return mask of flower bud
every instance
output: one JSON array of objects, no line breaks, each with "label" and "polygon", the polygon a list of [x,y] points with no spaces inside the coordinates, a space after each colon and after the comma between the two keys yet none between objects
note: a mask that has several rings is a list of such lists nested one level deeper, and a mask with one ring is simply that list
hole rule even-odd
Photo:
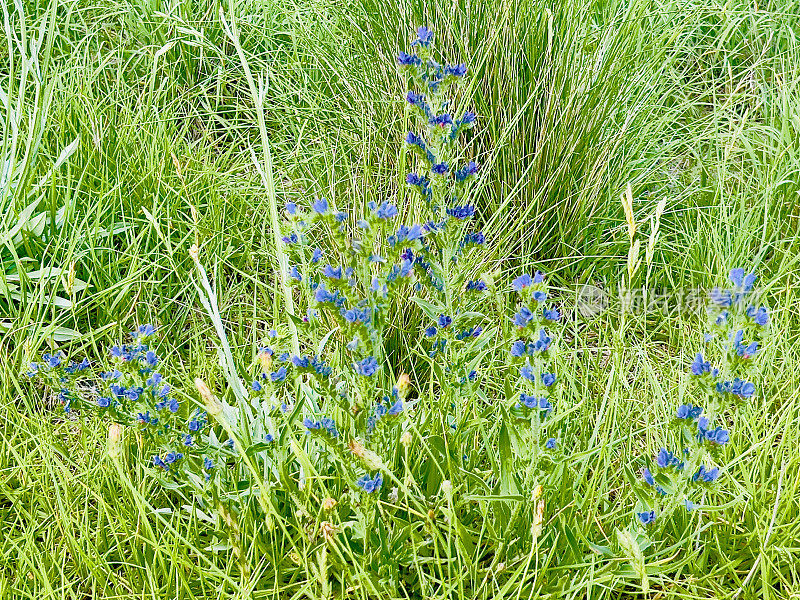
[{"label": "flower bud", "polygon": [[412,436],[410,431],[406,431],[401,435],[400,439],[400,443],[407,448],[411,444],[412,440]]},{"label": "flower bud", "polygon": [[123,431],[121,425],[117,423],[113,423],[109,427],[107,445],[109,457],[115,460],[121,456],[122,452],[122,435]]},{"label": "flower bud", "polygon": [[444,480],[441,485],[441,489],[444,494],[449,496],[452,492],[452,484],[450,480]]},{"label": "flower bud", "polygon": [[208,414],[215,418],[222,414],[223,409],[222,405],[216,397],[212,393],[210,389],[202,379],[196,377],[195,381],[195,385],[201,396]]},{"label": "flower bud", "polygon": [[65,291],[66,291],[68,295],[71,295],[73,290],[76,274],[76,265],[75,261],[72,261],[69,267],[66,279],[64,282]]},{"label": "flower bud", "polygon": [[531,528],[531,532],[532,536],[536,539],[541,535],[545,504],[544,499],[540,499],[537,504],[536,511],[534,515],[533,523]]},{"label": "flower bud", "polygon": [[364,447],[362,443],[357,440],[351,440],[348,444],[349,451],[361,460],[367,470],[372,471],[379,470],[383,470],[384,468],[381,458],[374,452]]},{"label": "flower bud", "polygon": [[190,248],[189,250],[189,254],[192,259],[196,261],[200,260],[199,259],[199,248],[197,244],[193,244]]},{"label": "flower bud", "polygon": [[532,501],[535,501],[539,499],[542,495],[542,487],[541,485],[537,485],[534,489],[532,493]]},{"label": "flower bud", "polygon": [[272,355],[267,352],[260,352],[258,355],[258,359],[261,366],[263,372],[268,373],[271,371],[272,363]]},{"label": "flower bud", "polygon": [[324,511],[328,512],[334,509],[337,505],[337,501],[330,497],[326,497],[322,503],[322,507]]},{"label": "flower bud", "polygon": [[411,381],[410,376],[406,373],[402,373],[398,378],[396,385],[399,397],[404,400],[407,398],[411,390]]},{"label": "flower bud", "polygon": [[320,529],[326,541],[330,541],[336,533],[337,529],[336,525],[328,521],[323,521],[320,525]]}]

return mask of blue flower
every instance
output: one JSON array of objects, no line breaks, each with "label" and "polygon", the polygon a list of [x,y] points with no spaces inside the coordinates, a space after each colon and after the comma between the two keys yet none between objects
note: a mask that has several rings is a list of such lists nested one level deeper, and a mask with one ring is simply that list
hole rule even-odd
[{"label": "blue flower", "polygon": [[526,365],[520,369],[520,375],[524,378],[530,381],[535,381],[536,377],[534,372],[530,365]]},{"label": "blue flower", "polygon": [[661,447],[656,459],[657,465],[662,468],[674,468],[677,470],[682,470],[685,464],[673,453]]},{"label": "blue flower", "polygon": [[432,337],[436,336],[438,331],[436,327],[432,325],[427,328],[426,327],[425,333],[426,337]]},{"label": "blue flower", "polygon": [[769,316],[767,308],[763,306],[757,309],[751,306],[747,309],[746,314],[758,325],[764,327],[769,323]]},{"label": "blue flower", "polygon": [[59,353],[52,355],[46,353],[42,355],[45,363],[48,367],[52,369],[56,368],[60,366],[62,362],[62,358],[63,354]]},{"label": "blue flower", "polygon": [[166,402],[166,406],[171,413],[175,413],[178,412],[179,408],[179,403],[176,399],[172,398]]},{"label": "blue flower", "polygon": [[462,220],[469,218],[473,216],[475,212],[475,207],[472,205],[466,205],[462,206],[457,206],[449,208],[445,211],[448,215],[454,218]]},{"label": "blue flower", "polygon": [[414,133],[412,132],[408,132],[405,141],[410,145],[416,146],[420,148],[420,149],[424,151],[426,150],[426,146],[423,139]]},{"label": "blue flower", "polygon": [[339,280],[343,278],[343,271],[341,266],[335,267],[330,265],[326,265],[322,270],[322,275],[330,279],[335,279]]},{"label": "blue flower", "polygon": [[364,490],[364,492],[369,493],[378,492],[382,486],[383,480],[381,473],[379,472],[372,478],[368,475],[364,475],[356,481],[356,485]]},{"label": "blue flower", "polygon": [[463,246],[476,245],[481,245],[485,243],[485,235],[481,232],[467,233],[462,243]]},{"label": "blue flower", "polygon": [[403,410],[403,400],[398,400],[387,410],[386,414],[389,416],[396,416],[400,414]]},{"label": "blue flower", "polygon": [[323,417],[317,424],[316,429],[321,429],[327,432],[328,435],[334,438],[338,438],[339,434],[334,421],[328,417]]},{"label": "blue flower", "polygon": [[168,453],[163,457],[163,462],[167,464],[172,464],[178,460],[183,459],[184,455],[181,453],[172,451]]},{"label": "blue flower", "polygon": [[445,328],[449,326],[452,322],[452,318],[448,315],[440,314],[438,318],[438,326],[441,328]]},{"label": "blue flower", "polygon": [[299,271],[296,266],[292,266],[289,273],[290,277],[298,281],[302,281],[302,277]]},{"label": "blue flower", "polygon": [[534,313],[528,308],[523,305],[515,315],[514,320],[515,325],[519,327],[526,327],[530,321],[534,318]]},{"label": "blue flower", "polygon": [[690,512],[696,509],[699,505],[695,504],[691,501],[689,499],[685,499],[685,507],[688,512]]},{"label": "blue flower", "polygon": [[444,70],[444,74],[456,77],[464,77],[467,72],[467,68],[465,64],[460,64],[456,65],[450,65],[446,66]]},{"label": "blue flower", "polygon": [[338,291],[330,292],[326,288],[323,282],[315,290],[315,300],[320,303],[331,303],[340,308],[344,306],[346,299],[342,297]]},{"label": "blue flower", "polygon": [[697,376],[701,376],[707,373],[710,373],[712,369],[709,361],[704,361],[703,357],[701,353],[697,353],[694,361],[691,365],[691,371],[693,375]]},{"label": "blue flower", "polygon": [[406,182],[410,185],[419,187],[426,188],[429,183],[428,179],[425,177],[413,172],[407,174],[406,178]]},{"label": "blue flower", "polygon": [[744,292],[748,292],[752,290],[756,277],[753,273],[745,274],[744,268],[735,268],[730,271],[729,278],[736,288]]},{"label": "blue flower", "polygon": [[545,443],[545,448],[550,449],[555,449],[557,443],[555,438],[548,438]]},{"label": "blue flower", "polygon": [[203,466],[204,470],[208,471],[213,469],[214,468],[214,464],[212,460],[207,457],[204,457],[203,462]]},{"label": "blue flower", "polygon": [[555,375],[551,373],[544,373],[541,377],[542,382],[546,387],[550,387],[551,386],[555,383],[556,379]]},{"label": "blue flower", "polygon": [[480,280],[469,280],[466,286],[466,291],[485,291],[487,288],[486,284]]},{"label": "blue flower", "polygon": [[407,102],[412,105],[424,110],[426,106],[425,101],[425,97],[423,94],[419,94],[413,91],[409,91],[406,96]]},{"label": "blue flower", "polygon": [[256,380],[254,380],[251,385],[252,389],[257,392],[261,391],[262,389],[262,385]]},{"label": "blue flower", "polygon": [[88,358],[84,358],[80,363],[73,361],[64,369],[67,373],[72,374],[82,371],[88,368],[90,365]]},{"label": "blue flower", "polygon": [[431,116],[429,119],[429,125],[434,126],[443,127],[453,124],[453,120],[451,115],[447,113],[442,113],[444,114]]},{"label": "blue flower", "polygon": [[200,431],[199,430],[202,424],[197,419],[193,419],[188,422],[188,423],[187,427],[189,431],[194,432]]},{"label": "blue flower", "polygon": [[455,178],[457,182],[463,182],[468,178],[476,173],[478,169],[478,165],[474,161],[470,161],[468,164],[455,172]]},{"label": "blue flower", "polygon": [[282,239],[283,243],[288,244],[286,245],[296,244],[298,241],[298,237],[296,233],[292,233],[288,236],[283,236]]},{"label": "blue flower", "polygon": [[648,526],[654,523],[656,518],[655,511],[651,510],[650,511],[640,512],[637,513],[637,517],[643,525]]},{"label": "blue flower", "polygon": [[312,253],[312,255],[311,260],[312,264],[316,264],[323,256],[323,252],[320,248],[315,248]]},{"label": "blue flower", "polygon": [[298,368],[304,368],[306,369],[310,367],[310,361],[308,357],[304,356],[300,357],[298,356],[294,356],[290,359],[293,365]]},{"label": "blue flower", "polygon": [[438,163],[433,165],[431,169],[433,173],[439,175],[443,175],[447,173],[449,168],[446,163]]},{"label": "blue flower", "polygon": [[375,211],[376,216],[381,219],[390,219],[396,217],[398,214],[398,210],[396,206],[387,202],[384,202],[376,208]]},{"label": "blue flower", "polygon": [[709,469],[701,465],[698,471],[692,476],[692,480],[696,482],[706,483],[710,483],[716,480],[719,476],[719,469],[716,467]]},{"label": "blue flower", "polygon": [[392,247],[399,243],[416,241],[422,238],[423,234],[421,226],[419,224],[415,224],[410,227],[402,225],[393,236],[389,236],[388,241]]},{"label": "blue flower", "polygon": [[366,324],[370,323],[371,317],[371,311],[369,307],[362,309],[354,308],[346,310],[342,309],[341,313],[345,320],[351,323],[356,323],[360,322]]},{"label": "blue flower", "polygon": [[165,463],[159,455],[154,455],[152,458],[153,465],[159,467],[167,471],[169,470],[169,466]]},{"label": "blue flower", "polygon": [[138,327],[137,331],[132,332],[132,336],[135,338],[144,338],[149,337],[155,334],[156,330],[155,326],[151,324],[145,324]]},{"label": "blue flower", "polygon": [[286,202],[285,207],[287,213],[291,215],[295,215],[297,211],[297,207],[296,203],[292,202]]},{"label": "blue flower", "polygon": [[513,280],[511,285],[513,290],[519,292],[526,288],[531,286],[533,282],[531,276],[528,274],[524,274],[519,276]]},{"label": "blue flower", "polygon": [[543,308],[543,319],[553,322],[557,322],[561,319],[561,314],[557,308]]},{"label": "blue flower", "polygon": [[270,378],[272,382],[281,382],[285,380],[287,373],[285,366],[281,366],[278,370],[270,374]]},{"label": "blue flower", "polygon": [[98,398],[97,399],[97,405],[101,408],[105,408],[109,407],[112,401],[110,398],[106,397],[100,397]]},{"label": "blue flower", "polygon": [[527,349],[525,341],[518,340],[513,343],[511,347],[510,354],[515,357],[524,357],[527,353]]},{"label": "blue flower", "polygon": [[685,404],[678,407],[676,417],[679,419],[697,419],[703,413],[703,408],[698,406],[694,406],[690,404]]},{"label": "blue flower", "polygon": [[730,439],[729,432],[721,427],[718,427],[704,431],[703,436],[704,439],[712,444],[721,446],[727,444]]},{"label": "blue flower", "polygon": [[539,339],[528,346],[530,346],[529,351],[538,352],[546,352],[549,348],[552,342],[552,338],[546,334],[545,329],[540,329],[539,334]]},{"label": "blue flower", "polygon": [[752,397],[755,391],[755,385],[737,377],[732,381],[717,382],[716,391],[721,394],[731,394],[746,399]]},{"label": "blue flower", "polygon": [[650,469],[646,467],[642,469],[642,477],[645,483],[650,486],[655,487],[655,480]]},{"label": "blue flower", "polygon": [[413,43],[412,41],[412,46],[417,45],[425,46],[425,47],[429,46],[433,39],[434,34],[432,30],[425,26],[421,26],[417,28],[417,38]]},{"label": "blue flower", "polygon": [[356,372],[360,375],[369,377],[375,374],[378,368],[378,364],[375,357],[370,356],[366,358],[361,361],[355,363],[355,368]]},{"label": "blue flower", "polygon": [[732,346],[736,355],[744,359],[748,359],[755,355],[758,350],[758,343],[754,341],[747,345],[743,344],[744,331],[740,329],[734,335]]},{"label": "blue flower", "polygon": [[459,121],[459,126],[463,125],[470,126],[474,124],[476,120],[476,116],[474,112],[468,111],[464,115]]},{"label": "blue flower", "polygon": [[327,212],[329,208],[328,201],[324,198],[320,198],[313,203],[312,207],[315,212],[319,214],[323,214]]},{"label": "blue flower", "polygon": [[723,307],[730,307],[733,301],[733,297],[730,291],[726,290],[721,290],[718,288],[713,288],[709,293],[709,297],[712,302],[717,305]]},{"label": "blue flower", "polygon": [[421,63],[421,59],[416,55],[410,54],[400,51],[397,60],[400,66],[419,66]]}]

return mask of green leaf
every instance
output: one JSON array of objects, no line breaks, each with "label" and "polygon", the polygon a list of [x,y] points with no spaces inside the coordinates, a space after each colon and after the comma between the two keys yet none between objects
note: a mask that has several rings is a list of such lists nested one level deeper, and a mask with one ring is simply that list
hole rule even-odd
[{"label": "green leaf", "polygon": [[417,297],[410,298],[415,302],[432,321],[437,321],[440,314],[444,314],[446,312],[446,308],[441,305],[430,302]]},{"label": "green leaf", "polygon": [[340,328],[337,326],[330,331],[323,337],[318,346],[317,352],[317,356],[321,356],[327,343],[332,335]]},{"label": "green leaf", "polygon": [[267,442],[259,442],[252,445],[246,449],[245,454],[248,456],[252,456],[271,447],[271,444]]}]

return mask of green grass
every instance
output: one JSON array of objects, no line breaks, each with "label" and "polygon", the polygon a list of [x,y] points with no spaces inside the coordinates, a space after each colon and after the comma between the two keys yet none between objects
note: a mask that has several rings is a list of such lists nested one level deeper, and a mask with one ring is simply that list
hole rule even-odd
[{"label": "green grass", "polygon": [[[410,158],[400,143],[409,125],[393,57],[416,23],[432,23],[445,52],[471,64],[469,103],[481,117],[471,144],[481,163],[479,210],[490,244],[466,267],[476,273],[498,269],[504,275],[535,264],[549,271],[568,307],[579,284],[592,283],[616,293],[626,267],[629,243],[620,195],[631,182],[636,219],[644,223],[662,198],[668,199],[653,257],[636,283],[666,290],[713,286],[731,266],[748,265],[759,272],[774,314],[775,341],[764,357],[758,399],[735,420],[721,492],[726,507],[707,514],[706,530],[665,534],[666,542],[651,558],[651,597],[797,598],[800,593],[800,372],[797,257],[800,220],[800,3],[786,0],[766,3],[629,0],[621,2],[355,2],[93,0],[20,2],[6,6],[0,36],[0,215],[0,323],[0,598],[326,598],[318,555],[303,547],[266,550],[261,524],[244,519],[242,533],[256,590],[249,590],[229,553],[210,550],[213,528],[180,508],[189,501],[161,488],[131,461],[119,472],[104,455],[106,423],[64,419],[51,399],[20,376],[26,363],[58,334],[60,347],[93,355],[139,321],[162,326],[161,349],[173,374],[219,381],[212,327],[196,298],[188,249],[196,240],[218,288],[221,310],[237,360],[248,361],[260,335],[282,317],[268,193],[251,161],[250,146],[262,152],[257,113],[237,50],[225,33],[219,10],[237,21],[247,65],[266,81],[264,129],[271,145],[277,204],[323,194],[360,213],[370,200],[394,199],[408,216],[423,210],[401,183]],[[504,570],[461,553],[430,567],[428,587],[440,597],[457,597],[463,588],[482,598],[642,596],[619,561],[608,561],[582,545],[569,556],[553,556],[570,534],[600,545],[613,544],[614,528],[629,522],[635,498],[622,469],[658,449],[667,434],[664,424],[684,392],[686,367],[703,336],[699,320],[690,315],[653,313],[622,319],[612,310],[589,322],[575,322],[563,369],[573,373],[571,427],[586,439],[578,455],[584,478],[547,499],[551,521],[532,563],[511,556]],[[390,340],[393,361],[417,370],[410,353],[424,320],[412,303],[399,308]],[[488,410],[475,415],[486,428],[474,451],[496,456],[497,432]],[[353,598],[381,597],[365,566],[355,565]],[[20,211],[33,203],[38,217],[17,234]],[[28,271],[59,269],[53,277],[26,277]],[[71,264],[83,290],[67,284]]]}]

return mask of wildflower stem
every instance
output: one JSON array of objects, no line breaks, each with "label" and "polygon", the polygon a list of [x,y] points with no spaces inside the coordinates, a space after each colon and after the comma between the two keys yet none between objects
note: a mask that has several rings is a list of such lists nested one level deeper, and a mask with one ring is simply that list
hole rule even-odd
[{"label": "wildflower stem", "polygon": [[[230,24],[226,19],[222,7],[220,7],[220,19],[226,34],[234,45],[240,60],[255,108],[263,154],[263,164],[257,157],[254,148],[250,147],[251,158],[260,176],[267,194],[273,240],[278,266],[278,275],[286,311],[292,315],[296,314],[293,298],[288,280],[288,259],[281,240],[279,218],[270,145],[266,130],[264,109],[266,85],[261,75],[257,87],[239,38],[239,33],[234,18],[233,1],[229,2]],[[292,348],[296,355],[300,355],[298,335],[295,324],[291,319],[286,319],[292,338]]]}]

